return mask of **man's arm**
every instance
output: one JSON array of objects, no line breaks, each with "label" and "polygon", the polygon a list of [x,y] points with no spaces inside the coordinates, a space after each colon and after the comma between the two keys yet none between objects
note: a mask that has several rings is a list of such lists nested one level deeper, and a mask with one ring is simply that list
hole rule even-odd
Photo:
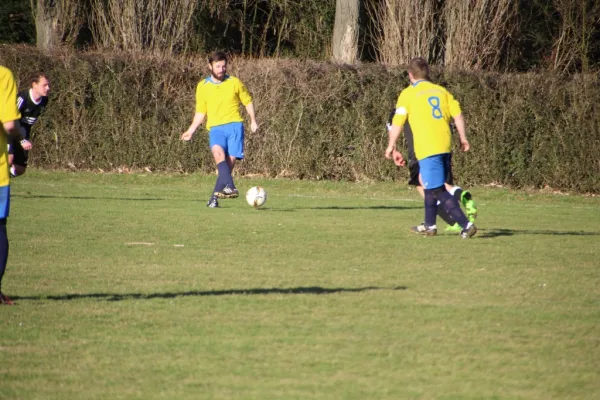
[{"label": "man's arm", "polygon": [[3,126],[6,133],[10,136],[15,136],[21,138],[21,133],[20,124],[18,120],[14,120],[12,121],[8,121],[3,123]]},{"label": "man's arm", "polygon": [[250,103],[245,106],[245,107],[251,121],[251,129],[252,133],[255,133],[258,129],[258,124],[255,117],[255,110],[253,104],[254,103]]},{"label": "man's arm", "polygon": [[191,140],[192,137],[195,132],[198,128],[204,121],[206,114],[198,112],[196,112],[194,116],[193,120],[188,130],[181,135],[181,140],[187,141]]},{"label": "man's arm", "polygon": [[392,154],[396,148],[396,143],[402,131],[403,125],[404,124],[400,125],[392,125],[390,129],[388,131],[389,140],[388,142],[388,146],[385,153],[385,157],[390,160],[392,156]]},{"label": "man's arm", "polygon": [[453,119],[460,138],[461,146],[462,151],[465,152],[469,151],[470,147],[470,145],[467,139],[466,134],[466,125],[462,113],[453,118]]},{"label": "man's arm", "polygon": [[21,137],[19,120],[21,115],[17,107],[17,87],[12,72],[5,68],[0,66],[0,122],[1,122],[5,132],[9,135]]}]

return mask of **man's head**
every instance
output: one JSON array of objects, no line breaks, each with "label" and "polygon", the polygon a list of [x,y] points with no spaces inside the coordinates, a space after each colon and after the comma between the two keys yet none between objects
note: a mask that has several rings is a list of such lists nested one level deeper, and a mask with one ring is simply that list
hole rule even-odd
[{"label": "man's head", "polygon": [[32,74],[30,80],[31,88],[34,93],[37,97],[47,96],[50,89],[49,79],[44,73],[40,72],[35,72],[37,73]]},{"label": "man's head", "polygon": [[429,66],[427,62],[423,57],[417,57],[412,59],[409,63],[408,70],[409,78],[412,84],[413,83],[419,80],[429,80]]},{"label": "man's head", "polygon": [[214,51],[216,52],[211,53],[208,59],[208,65],[212,75],[217,80],[221,81],[225,78],[227,67],[227,57],[225,53],[218,51]]}]

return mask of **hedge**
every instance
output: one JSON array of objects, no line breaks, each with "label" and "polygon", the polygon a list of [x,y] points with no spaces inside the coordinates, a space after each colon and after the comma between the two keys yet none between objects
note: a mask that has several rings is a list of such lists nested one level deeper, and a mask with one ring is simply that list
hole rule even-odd
[{"label": "hedge", "polygon": [[[50,76],[52,89],[50,105],[34,129],[34,147],[30,161],[35,167],[115,170],[119,168],[190,172],[194,171],[213,172],[214,168],[205,131],[199,131],[191,143],[180,142],[179,136],[189,125],[193,116],[195,84],[207,73],[203,57],[157,58],[143,55],[76,52],[43,53],[31,47],[0,45],[0,63],[12,69],[17,77],[23,79],[33,70],[42,70]],[[377,180],[406,180],[407,170],[399,170],[382,157],[387,139],[385,122],[400,90],[409,83],[404,70],[373,63],[350,66],[305,60],[237,58],[231,61],[230,73],[240,78],[252,92],[261,129],[258,135],[247,134],[245,159],[237,173],[310,179]],[[549,186],[559,190],[599,193],[600,187],[600,76],[591,74],[563,77],[544,74],[502,74],[467,71],[435,70],[431,79],[444,85],[461,101],[472,149],[469,153],[454,152],[454,173],[463,185],[499,184],[517,188]],[[21,79],[21,88],[28,84]]]}]

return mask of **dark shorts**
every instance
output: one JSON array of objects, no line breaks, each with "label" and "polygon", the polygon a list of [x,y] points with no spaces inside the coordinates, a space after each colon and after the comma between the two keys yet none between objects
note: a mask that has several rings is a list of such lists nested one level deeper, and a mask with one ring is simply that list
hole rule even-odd
[{"label": "dark shorts", "polygon": [[[409,177],[408,184],[412,186],[420,186],[419,175],[420,171],[418,161],[414,160],[409,160],[408,166],[409,170]],[[449,166],[446,171],[446,183],[453,185],[453,180],[452,165],[451,161],[452,155],[450,154]]]},{"label": "dark shorts", "polygon": [[14,136],[9,136],[8,143],[8,154],[13,156],[13,164],[22,166],[27,167],[28,162],[29,152],[23,149],[20,142],[22,140],[18,137]]}]

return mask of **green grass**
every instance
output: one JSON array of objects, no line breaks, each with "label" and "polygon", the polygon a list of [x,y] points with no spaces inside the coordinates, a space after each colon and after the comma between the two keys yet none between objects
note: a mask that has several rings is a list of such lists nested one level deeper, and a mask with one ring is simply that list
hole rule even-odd
[{"label": "green grass", "polygon": [[595,399],[600,391],[600,202],[598,198],[541,194],[482,188],[473,189],[480,208],[479,233],[471,240],[461,240],[455,233],[426,238],[412,235],[407,229],[423,219],[422,204],[416,192],[403,184],[381,183],[373,184],[247,179],[237,182],[242,191],[258,183],[267,187],[269,198],[263,209],[254,210],[242,199],[222,201],[223,209],[206,209],[205,204],[215,178],[192,175],[104,175],[30,171],[13,182],[9,231],[11,252],[2,290],[18,302],[16,307],[0,307],[0,399],[560,399]]}]

